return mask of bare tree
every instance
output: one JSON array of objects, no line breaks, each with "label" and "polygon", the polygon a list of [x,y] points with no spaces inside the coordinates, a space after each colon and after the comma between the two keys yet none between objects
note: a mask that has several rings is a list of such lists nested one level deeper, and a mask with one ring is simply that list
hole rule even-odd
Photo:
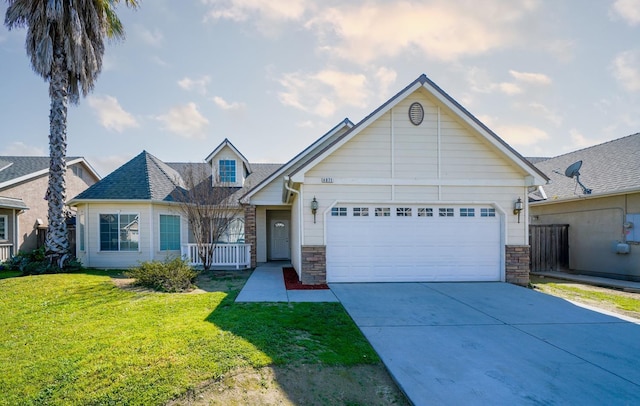
[{"label": "bare tree", "polygon": [[209,270],[212,264],[216,244],[220,241],[239,212],[239,204],[232,196],[238,188],[219,182],[210,166],[203,164],[187,164],[180,172],[182,179],[183,188],[177,190],[171,195],[178,204],[179,210],[187,219],[197,247],[199,257],[202,262],[204,270]]}]

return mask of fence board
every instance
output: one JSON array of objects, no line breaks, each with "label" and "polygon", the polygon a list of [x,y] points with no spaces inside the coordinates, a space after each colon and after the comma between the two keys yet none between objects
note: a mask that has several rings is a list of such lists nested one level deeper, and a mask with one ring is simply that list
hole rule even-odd
[{"label": "fence board", "polygon": [[534,272],[539,271],[556,271],[569,268],[569,250],[568,231],[569,225],[565,224],[553,224],[551,225],[530,225],[529,228],[531,251],[530,270]]}]

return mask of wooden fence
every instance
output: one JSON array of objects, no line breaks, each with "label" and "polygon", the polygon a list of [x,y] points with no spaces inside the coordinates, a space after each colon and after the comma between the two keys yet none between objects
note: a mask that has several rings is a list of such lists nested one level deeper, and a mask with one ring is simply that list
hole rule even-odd
[{"label": "wooden fence", "polygon": [[569,225],[565,224],[553,224],[551,225],[529,225],[529,239],[531,247],[531,253],[530,270],[534,272],[569,270],[569,248],[568,233]]}]

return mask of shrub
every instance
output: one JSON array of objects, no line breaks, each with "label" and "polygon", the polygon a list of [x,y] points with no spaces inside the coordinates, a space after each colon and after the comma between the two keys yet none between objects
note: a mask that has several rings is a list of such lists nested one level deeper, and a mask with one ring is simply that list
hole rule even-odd
[{"label": "shrub", "polygon": [[158,260],[143,262],[137,267],[132,269],[125,273],[129,277],[136,279],[136,284],[157,290],[167,292],[183,292],[191,289],[197,273],[188,265],[187,261],[180,258],[175,258],[162,261]]},{"label": "shrub", "polygon": [[83,269],[81,262],[76,259],[67,260],[63,269],[58,268],[56,265],[52,265],[46,257],[44,247],[41,247],[29,252],[25,252],[21,251],[9,259],[3,264],[5,269],[9,271],[19,271],[23,276],[28,275],[35,275],[48,273],[69,272],[76,272]]}]

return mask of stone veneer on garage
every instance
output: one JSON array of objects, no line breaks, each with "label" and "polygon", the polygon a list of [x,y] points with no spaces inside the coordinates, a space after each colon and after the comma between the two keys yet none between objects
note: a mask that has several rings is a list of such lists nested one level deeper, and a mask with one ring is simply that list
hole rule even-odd
[{"label": "stone veneer on garage", "polygon": [[321,284],[326,283],[326,246],[302,246],[302,263],[301,282],[304,284]]},{"label": "stone veneer on garage", "polygon": [[530,245],[507,245],[505,248],[505,258],[506,282],[511,283],[516,285],[527,286],[530,281],[529,277],[530,265]]},{"label": "stone veneer on garage", "polygon": [[257,265],[257,255],[256,251],[257,243],[256,215],[256,206],[251,205],[244,207],[245,235],[245,243],[251,245],[251,262],[250,266],[254,269]]}]

